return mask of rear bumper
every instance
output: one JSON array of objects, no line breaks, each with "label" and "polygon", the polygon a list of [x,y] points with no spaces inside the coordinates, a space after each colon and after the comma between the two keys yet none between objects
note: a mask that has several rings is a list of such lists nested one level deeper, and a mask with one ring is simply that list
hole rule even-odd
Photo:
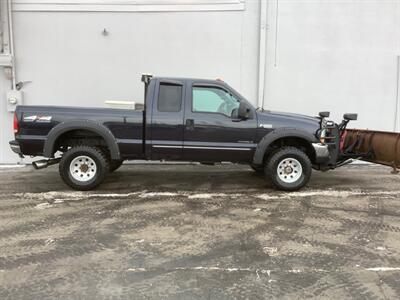
[{"label": "rear bumper", "polygon": [[13,140],[14,141],[10,141],[9,144],[12,151],[17,154],[21,157],[23,157],[23,156],[19,143],[17,141]]},{"label": "rear bumper", "polygon": [[331,156],[330,155],[329,147],[330,146],[319,143],[312,143],[312,145],[315,151],[316,157],[316,163],[325,163],[329,161]]}]

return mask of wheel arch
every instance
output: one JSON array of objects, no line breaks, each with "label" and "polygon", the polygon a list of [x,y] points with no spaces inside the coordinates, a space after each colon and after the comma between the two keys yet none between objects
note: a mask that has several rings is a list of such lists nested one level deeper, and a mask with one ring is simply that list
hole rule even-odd
[{"label": "wheel arch", "polygon": [[259,165],[263,164],[265,157],[269,155],[274,148],[274,146],[281,145],[287,146],[302,147],[306,148],[306,153],[309,157],[311,161],[315,161],[315,151],[311,144],[317,142],[318,142],[317,138],[312,134],[304,130],[293,128],[282,128],[274,130],[270,133],[265,135],[258,144],[253,157],[253,164]]},{"label": "wheel arch", "polygon": [[46,140],[44,144],[43,155],[45,157],[53,157],[56,149],[55,148],[58,139],[63,135],[69,132],[77,130],[84,130],[89,131],[101,137],[105,142],[107,146],[110,153],[112,159],[121,159],[121,157],[117,142],[114,136],[110,130],[105,126],[96,122],[92,121],[85,121],[78,120],[74,121],[70,121],[61,123],[51,129],[47,136]]}]

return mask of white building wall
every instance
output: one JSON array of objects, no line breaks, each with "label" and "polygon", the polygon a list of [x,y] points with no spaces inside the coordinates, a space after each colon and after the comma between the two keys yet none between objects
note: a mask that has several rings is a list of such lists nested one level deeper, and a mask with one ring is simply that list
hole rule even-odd
[{"label": "white building wall", "polygon": [[[94,11],[90,12],[80,11],[65,12],[61,11],[27,11],[23,10],[14,12],[16,58],[18,81],[33,81],[24,87],[24,105],[35,105],[105,106],[104,100],[118,100],[143,102],[143,85],[139,78],[142,73],[152,73],[156,75],[207,78],[223,78],[245,94],[250,99],[256,99],[257,73],[257,52],[258,2],[247,3],[245,10],[241,1],[228,1],[237,2],[238,6],[226,9],[224,5],[213,4],[191,8],[189,12],[184,8],[171,12],[157,6],[146,12],[136,12],[116,11],[106,12]],[[14,160],[15,156],[4,142],[1,149],[6,153],[2,161]],[[8,139],[12,138],[11,132],[7,131]],[[105,28],[109,35],[101,34]]]},{"label": "white building wall", "polygon": [[400,1],[285,1],[270,1],[269,14],[270,29],[268,33],[267,52],[267,65],[265,106],[272,109],[287,110],[310,114],[322,110],[331,110],[333,117],[338,121],[344,112],[359,112],[359,121],[351,125],[366,128],[393,131],[398,81],[397,74],[397,57],[400,53]]},{"label": "white building wall", "polygon": [[[140,74],[147,71],[157,75],[208,78],[221,77],[256,105],[258,96],[260,2],[255,0],[238,1],[177,0],[151,1],[147,3],[162,3],[163,5],[138,5],[112,6],[106,4],[82,6],[78,4],[89,0],[66,1],[73,4],[66,6],[48,4],[43,0],[15,0],[14,20],[17,81],[33,81],[23,88],[25,105],[42,105],[104,106],[104,100],[125,100],[142,101],[143,91]],[[400,1],[311,1],[269,0],[267,4],[266,57],[264,93],[264,108],[315,115],[319,110],[331,110],[335,119],[339,121],[343,112],[359,112],[359,120],[354,126],[393,131],[397,85],[397,57],[400,53]],[[12,115],[6,112],[5,93],[10,84],[1,71],[0,76],[0,152],[0,163],[16,161],[16,156],[8,148],[8,140],[12,139]],[[184,3],[180,6],[164,5],[169,1]],[[101,35],[104,28],[109,32],[107,36]],[[200,5],[189,5],[194,1],[199,1]],[[97,3],[113,1],[103,0]]]}]

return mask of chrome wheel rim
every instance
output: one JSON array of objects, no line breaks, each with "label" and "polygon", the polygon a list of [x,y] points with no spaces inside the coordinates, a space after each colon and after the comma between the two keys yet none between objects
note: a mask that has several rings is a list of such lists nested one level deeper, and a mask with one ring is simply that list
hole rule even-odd
[{"label": "chrome wheel rim", "polygon": [[293,158],[285,158],[278,164],[277,171],[278,176],[280,180],[286,183],[292,183],[297,181],[302,175],[302,167],[299,161]]},{"label": "chrome wheel rim", "polygon": [[94,178],[97,172],[97,166],[95,162],[91,157],[82,155],[84,156],[79,156],[73,159],[70,164],[70,173],[73,179],[74,179],[80,182],[85,182],[89,181]]}]

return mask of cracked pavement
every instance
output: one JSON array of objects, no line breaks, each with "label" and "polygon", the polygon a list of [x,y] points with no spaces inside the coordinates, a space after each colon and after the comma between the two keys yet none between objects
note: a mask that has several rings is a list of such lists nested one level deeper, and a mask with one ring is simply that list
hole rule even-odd
[{"label": "cracked pavement", "polygon": [[294,193],[286,193],[274,190],[269,183],[246,166],[237,165],[204,166],[200,165],[124,165],[121,169],[110,175],[99,189],[89,192],[76,192],[67,188],[58,176],[57,166],[34,172],[31,167],[0,170],[0,299],[270,299],[316,298],[339,299],[398,299],[400,295],[400,175],[390,174],[390,168],[369,165],[349,166],[325,173],[315,172],[306,188]]}]

